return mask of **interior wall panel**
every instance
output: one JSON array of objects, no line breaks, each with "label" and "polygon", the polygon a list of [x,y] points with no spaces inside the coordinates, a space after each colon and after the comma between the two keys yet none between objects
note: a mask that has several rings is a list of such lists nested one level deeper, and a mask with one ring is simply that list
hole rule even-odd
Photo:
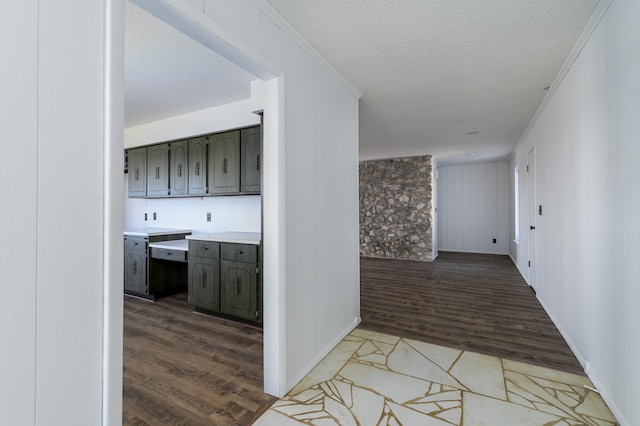
[{"label": "interior wall panel", "polygon": [[0,424],[26,425],[35,424],[35,413],[36,389],[35,385],[37,298],[37,191],[38,187],[37,160],[38,139],[37,124],[38,113],[37,102],[38,83],[37,64],[38,58],[37,1],[12,1],[3,3],[0,19],[0,48],[3,64],[0,68],[0,114],[2,118],[0,133],[3,163],[0,169],[0,197],[2,204],[0,215],[1,236],[0,243]]},{"label": "interior wall panel", "polygon": [[500,162],[453,166],[440,166],[438,170],[438,250],[483,253],[508,254],[508,239],[509,232],[508,207],[508,164]]}]

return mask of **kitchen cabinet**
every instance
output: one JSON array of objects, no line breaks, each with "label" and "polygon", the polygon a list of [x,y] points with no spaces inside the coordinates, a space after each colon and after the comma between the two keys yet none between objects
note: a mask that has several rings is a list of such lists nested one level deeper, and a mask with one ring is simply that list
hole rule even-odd
[{"label": "kitchen cabinet", "polygon": [[221,243],[220,278],[221,300],[220,312],[240,318],[255,321],[261,316],[258,310],[258,275],[259,271],[258,256],[258,247],[253,245]]},{"label": "kitchen cabinet", "polygon": [[215,242],[189,240],[188,265],[188,301],[192,306],[215,312],[219,311],[219,243]]},{"label": "kitchen cabinet", "polygon": [[262,145],[261,126],[241,130],[241,193],[259,194],[261,191],[261,156]]},{"label": "kitchen cabinet", "polygon": [[147,249],[148,239],[144,237],[132,237],[124,236],[124,255],[125,263],[124,290],[131,293],[144,294],[148,294],[147,275],[148,270],[147,263]]},{"label": "kitchen cabinet", "polygon": [[124,235],[124,293],[147,298],[152,300],[168,293],[170,289],[165,286],[162,279],[164,272],[155,268],[156,264],[151,260],[149,254],[150,244],[162,241],[182,240],[192,232],[188,230],[184,230],[157,228],[143,228],[145,229],[125,230]]},{"label": "kitchen cabinet", "polygon": [[129,149],[127,153],[128,161],[128,187],[129,189],[128,194],[130,198],[139,197],[146,197],[147,186],[146,182],[147,172],[146,168],[147,164],[146,147]]},{"label": "kitchen cabinet", "polygon": [[212,313],[216,313],[254,322],[262,322],[262,301],[261,246],[260,233],[228,233],[188,236],[189,246],[189,303],[197,309],[200,308]]},{"label": "kitchen cabinet", "polygon": [[210,136],[209,141],[208,173],[209,181],[209,194],[231,194],[240,192],[240,130],[233,131],[215,134]]},{"label": "kitchen cabinet", "polygon": [[191,195],[202,195],[207,193],[207,137],[190,138],[188,147],[189,151],[189,186],[188,193]]},{"label": "kitchen cabinet", "polygon": [[181,196],[188,195],[189,191],[188,183],[189,171],[188,154],[189,144],[188,140],[170,142],[170,176],[169,180],[170,190],[169,192],[171,196]]},{"label": "kitchen cabinet", "polygon": [[147,197],[161,197],[169,195],[169,143],[163,143],[147,147]]},{"label": "kitchen cabinet", "polygon": [[246,128],[182,140],[151,145],[144,147],[128,149],[126,153],[129,187],[129,197],[151,198],[156,197],[174,197],[214,195],[261,194],[262,146],[262,134],[260,126]]}]

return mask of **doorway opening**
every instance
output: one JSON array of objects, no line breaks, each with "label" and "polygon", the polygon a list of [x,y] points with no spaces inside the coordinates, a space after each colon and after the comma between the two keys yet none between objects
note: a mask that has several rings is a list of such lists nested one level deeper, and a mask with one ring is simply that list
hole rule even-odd
[{"label": "doorway opening", "polygon": [[[278,216],[279,212],[278,191],[280,180],[281,154],[279,132],[279,111],[283,108],[279,78],[280,72],[264,62],[263,58],[237,40],[230,40],[231,36],[202,14],[188,5],[180,6],[170,6],[163,2],[154,2],[142,0],[132,0],[133,3],[209,49],[240,67],[264,82],[263,119],[263,188],[260,203],[262,225],[264,302],[263,326],[264,340],[263,360],[264,370],[264,391],[277,396],[283,386],[282,355],[281,351],[283,322],[278,307],[282,292],[279,286],[279,254],[281,246],[278,234]],[[105,362],[105,376],[119,375],[121,371],[108,371],[113,363]],[[122,390],[110,389],[106,383],[105,394],[116,395]],[[109,310],[105,313],[105,321],[111,324],[113,312]]]}]

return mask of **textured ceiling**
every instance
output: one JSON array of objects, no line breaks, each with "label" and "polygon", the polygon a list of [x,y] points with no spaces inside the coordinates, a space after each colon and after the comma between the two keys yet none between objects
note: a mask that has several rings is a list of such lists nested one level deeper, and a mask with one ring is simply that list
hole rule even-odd
[{"label": "textured ceiling", "polygon": [[157,120],[249,98],[250,94],[250,83],[255,77],[143,10],[127,1],[125,20],[125,128]]},{"label": "textured ceiling", "polygon": [[[304,0],[267,0],[364,95],[360,102],[360,160],[430,154],[436,156],[442,164],[499,160],[509,156],[546,93],[544,89],[550,85],[588,21],[599,0]],[[249,83],[254,77],[136,6],[127,2],[125,44],[125,123],[126,127],[248,98],[250,94]]]},{"label": "textured ceiling", "polygon": [[364,95],[360,103],[360,160],[429,154],[435,155],[443,164],[507,159],[546,93],[544,89],[550,85],[588,21],[599,0],[351,0],[267,0]]}]

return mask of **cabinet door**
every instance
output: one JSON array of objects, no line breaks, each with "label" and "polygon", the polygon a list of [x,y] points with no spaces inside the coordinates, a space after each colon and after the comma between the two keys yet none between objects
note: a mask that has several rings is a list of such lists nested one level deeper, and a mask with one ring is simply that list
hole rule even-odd
[{"label": "cabinet door", "polygon": [[235,262],[220,260],[221,276],[221,312],[229,314],[238,317],[255,321],[256,317],[257,288],[256,281],[256,264],[251,263]]},{"label": "cabinet door", "polygon": [[169,193],[169,143],[164,143],[147,147],[147,197],[156,197],[167,196]]},{"label": "cabinet door", "polygon": [[209,193],[214,194],[225,194],[238,193],[240,190],[240,131],[232,131],[213,135],[210,137],[209,152]]},{"label": "cabinet door", "polygon": [[219,311],[219,292],[218,261],[210,259],[193,257],[189,257],[188,267],[189,267],[188,275],[189,279],[188,288],[188,300],[191,305],[213,311]]},{"label": "cabinet door", "polygon": [[147,173],[146,169],[147,163],[146,148],[136,148],[128,150],[128,193],[129,197],[146,197],[146,188],[147,190],[146,181]]},{"label": "cabinet door", "polygon": [[200,137],[189,140],[189,186],[188,193],[194,195],[207,193],[207,181],[206,177],[207,165],[206,137]]},{"label": "cabinet door", "polygon": [[260,193],[261,189],[261,148],[262,144],[261,137],[261,129],[260,126],[241,130],[241,192],[246,193]]},{"label": "cabinet door", "polygon": [[171,160],[170,173],[170,195],[174,196],[181,195],[188,195],[188,190],[188,140],[184,140],[170,143],[170,156]]},{"label": "cabinet door", "polygon": [[141,294],[147,294],[148,290],[147,285],[147,262],[145,251],[125,249],[125,269],[124,286],[125,290]]},{"label": "cabinet door", "polygon": [[261,189],[260,181],[261,183],[262,153],[262,134],[259,127],[253,127],[249,129],[244,129],[240,131],[241,142],[240,146],[241,150],[240,166],[241,170],[240,178],[241,192],[252,194],[259,194]]}]

